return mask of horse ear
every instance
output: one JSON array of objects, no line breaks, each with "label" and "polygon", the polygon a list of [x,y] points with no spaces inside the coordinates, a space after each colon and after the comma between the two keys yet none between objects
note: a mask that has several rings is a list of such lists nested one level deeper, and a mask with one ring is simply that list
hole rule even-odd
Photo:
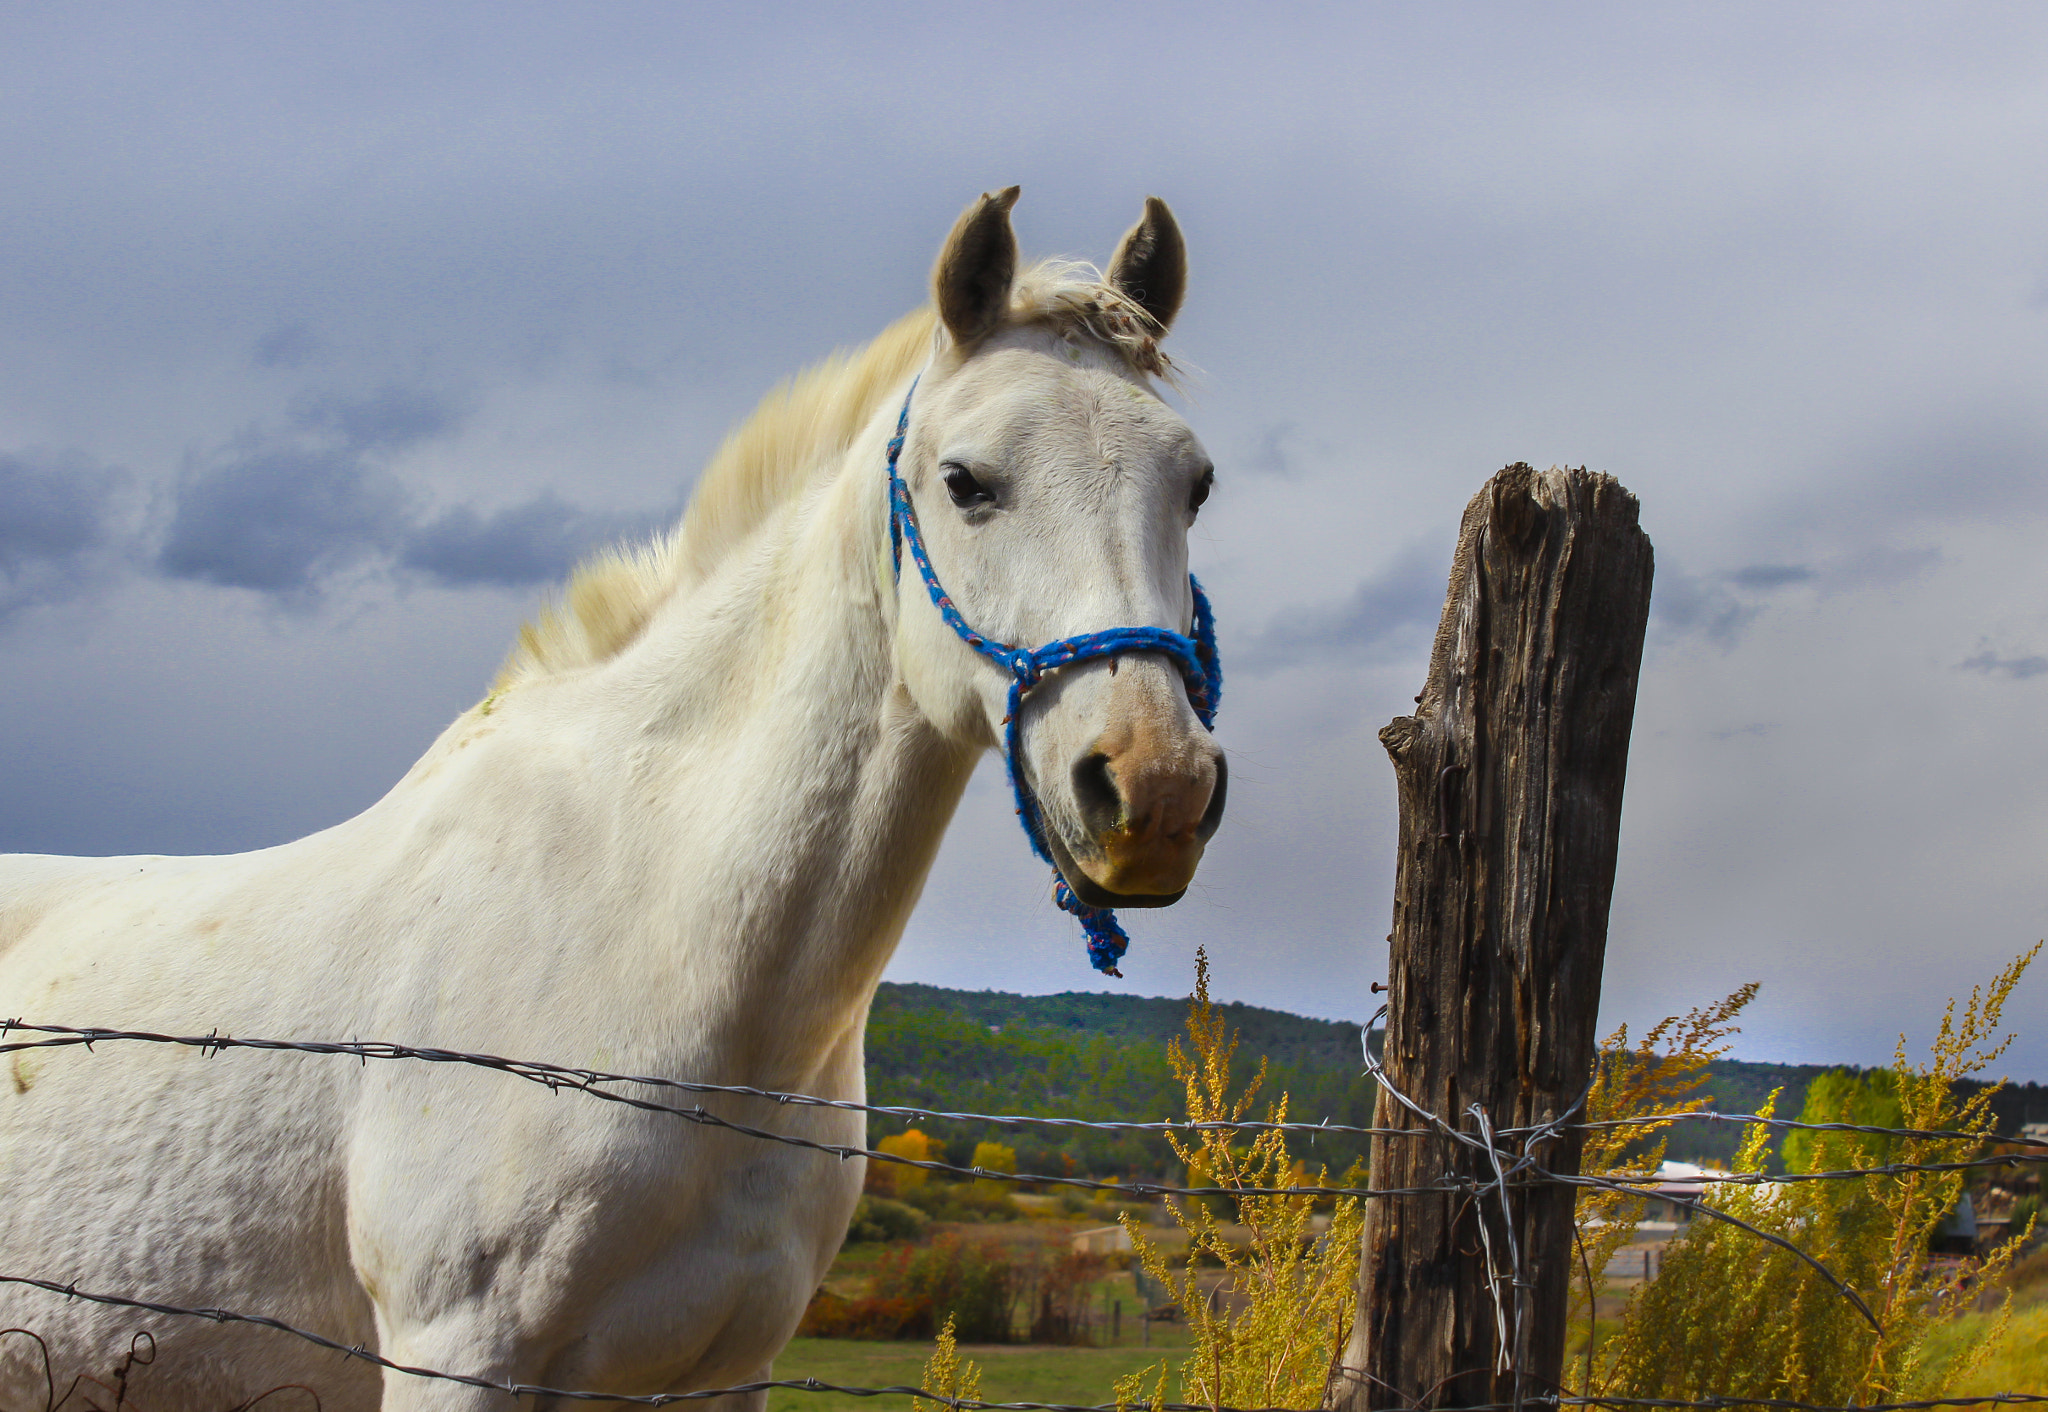
[{"label": "horse ear", "polygon": [[961,214],[938,258],[933,271],[934,296],[939,315],[957,345],[967,348],[994,330],[1006,310],[1018,257],[1016,241],[1009,222],[1009,211],[1018,199],[1020,187],[1012,186],[993,194],[984,194]]},{"label": "horse ear", "polygon": [[1187,273],[1186,249],[1179,227],[1166,203],[1156,197],[1147,197],[1143,216],[1123,237],[1112,260],[1109,275],[1111,284],[1142,307],[1156,322],[1162,332],[1172,323],[1184,296]]}]

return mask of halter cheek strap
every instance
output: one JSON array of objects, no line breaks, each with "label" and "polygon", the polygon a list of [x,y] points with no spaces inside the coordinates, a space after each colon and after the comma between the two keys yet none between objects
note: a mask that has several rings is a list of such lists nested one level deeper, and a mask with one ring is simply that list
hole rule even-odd
[{"label": "halter cheek strap", "polygon": [[908,491],[897,469],[905,439],[914,381],[888,448],[892,551],[898,576],[906,542],[931,599],[949,628],[974,650],[1002,667],[1011,676],[1002,748],[1017,815],[1035,854],[1054,869],[1056,905],[1078,918],[1086,935],[1090,964],[1110,976],[1121,976],[1116,964],[1128,947],[1128,938],[1111,909],[1091,906],[1077,898],[1050,853],[1036,801],[1025,784],[1021,767],[1021,710],[1024,696],[1042,681],[1047,672],[1083,661],[1133,652],[1163,652],[1181,669],[1191,704],[1205,728],[1211,728],[1221,695],[1222,673],[1215,643],[1213,614],[1207,597],[1192,574],[1189,578],[1194,607],[1192,637],[1155,627],[1114,628],[1056,640],[1035,649],[1017,647],[988,638],[970,627],[944,590],[930,562]]}]

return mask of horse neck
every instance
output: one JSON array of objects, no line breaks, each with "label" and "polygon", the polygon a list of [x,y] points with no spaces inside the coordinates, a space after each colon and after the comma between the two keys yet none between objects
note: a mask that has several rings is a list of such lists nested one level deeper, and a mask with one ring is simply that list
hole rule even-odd
[{"label": "horse neck", "polygon": [[915,901],[980,750],[943,739],[911,701],[898,676],[883,445],[891,428],[879,419],[834,472],[736,546],[707,580],[660,611],[642,639],[608,675],[607,711],[666,786],[656,792],[650,822],[670,839],[684,963],[746,1024],[771,1013],[796,1047],[766,1065],[773,1069],[860,1020]]}]

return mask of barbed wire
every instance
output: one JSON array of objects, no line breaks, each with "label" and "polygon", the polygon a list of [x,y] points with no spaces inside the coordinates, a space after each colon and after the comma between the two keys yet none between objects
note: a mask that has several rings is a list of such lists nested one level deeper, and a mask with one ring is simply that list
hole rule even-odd
[{"label": "barbed wire", "polygon": [[1208,1130],[1273,1131],[1315,1136],[1410,1136],[1413,1129],[1351,1125],[1331,1122],[1236,1120],[1103,1120],[952,1111],[903,1105],[881,1105],[743,1085],[724,1085],[659,1076],[623,1074],[439,1048],[367,1041],[300,1041],[240,1038],[218,1034],[180,1035],[146,1031],[36,1024],[17,1019],[0,1020],[0,1038],[14,1031],[51,1034],[51,1039],[0,1044],[0,1055],[22,1049],[85,1046],[112,1041],[137,1041],[212,1050],[235,1049],[280,1050],[384,1059],[408,1058],[431,1062],[467,1064],[515,1073],[542,1083],[549,1074],[568,1084],[617,1083],[659,1087],[700,1094],[757,1098],[788,1106],[816,1107],[896,1118],[1118,1133],[1198,1132]]},{"label": "barbed wire", "polygon": [[[125,1041],[193,1048],[207,1054],[233,1050],[297,1052],[359,1059],[459,1065],[499,1072],[557,1091],[579,1092],[600,1100],[830,1155],[842,1161],[854,1157],[972,1179],[1082,1189],[1144,1197],[1295,1196],[1365,1199],[1478,1191],[1493,1184],[1459,1177],[1426,1187],[1386,1188],[1319,1184],[1282,1187],[1182,1186],[1159,1182],[1115,1181],[1048,1173],[1018,1173],[912,1157],[858,1145],[827,1143],[732,1120],[696,1104],[686,1108],[613,1091],[604,1084],[634,1084],[706,1095],[722,1095],[838,1110],[1002,1124],[1028,1124],[1125,1132],[1246,1130],[1412,1137],[1451,1135],[1484,1148],[1475,1136],[1446,1125],[1443,1129],[1238,1121],[1125,1123],[950,1112],[868,1104],[737,1085],[720,1085],[666,1077],[611,1073],[481,1053],[379,1041],[310,1041],[47,1025],[12,1019],[0,1021],[0,1038],[17,1031],[50,1035],[50,1039],[0,1043],[0,1054],[37,1048],[82,1047]],[[1793,1174],[1702,1172],[1675,1179],[1651,1174],[1607,1174],[1622,1185],[1765,1185],[1780,1182],[1834,1180],[2048,1164],[2048,1144],[2022,1140],[2044,1152],[1995,1155],[1937,1163],[1898,1163]],[[1884,1128],[1871,1125],[1805,1122],[1699,1112],[1648,1118],[1494,1129],[1496,1139],[1523,1138],[1688,1117],[1764,1123],[1803,1130],[1853,1132],[1921,1139],[2007,1141],[1964,1131]],[[1510,1187],[1563,1180],[1552,1175],[1535,1176],[1525,1163],[1508,1173]],[[1383,1067],[1367,1055],[1368,1075],[1393,1094]]]},{"label": "barbed wire", "polygon": [[[1495,1129],[1479,1104],[1467,1110],[1476,1130],[1466,1132],[1403,1094],[1368,1051],[1366,1069],[1382,1091],[1422,1122],[1422,1127],[1366,1128],[1326,1123],[1224,1122],[1125,1122],[943,1112],[653,1076],[617,1074],[486,1054],[375,1041],[302,1041],[31,1024],[18,1019],[0,1022],[0,1040],[19,1030],[47,1038],[0,1043],[0,1052],[130,1041],[194,1048],[206,1056],[229,1050],[285,1051],[383,1061],[411,1061],[475,1067],[638,1109],[812,1150],[979,1179],[1073,1187],[1143,1196],[1283,1196],[1380,1198],[1461,1193],[1476,1201],[1497,1201],[1506,1243],[1506,1270],[1497,1269],[1487,1218],[1479,1221],[1496,1311],[1502,1372],[1516,1372],[1518,1398],[1467,1412],[1508,1412],[1527,1406],[1681,1409],[1764,1407],[1790,1412],[1918,1412],[2001,1403],[2048,1403],[2048,1394],[2003,1393],[1839,1408],[1784,1399],[1718,1396],[1693,1400],[1520,1394],[1519,1355],[1527,1285],[1508,1200],[1512,1192],[1541,1184],[1642,1195],[1644,1186],[1791,1253],[1823,1278],[1881,1333],[1880,1324],[1856,1291],[1796,1245],[1693,1196],[1672,1197],[1672,1186],[1745,1185],[2028,1167],[2048,1163],[2048,1153],[2012,1153],[1935,1163],[1898,1163],[1797,1174],[1702,1172],[1677,1179],[1650,1173],[1560,1174],[1538,1161],[1539,1148],[1568,1132],[1708,1120],[1925,1140],[1984,1142],[1996,1139],[1985,1133],[1799,1121],[1698,1111],[1589,1122],[1571,1121],[1591,1089],[1545,1124]],[[1490,1179],[1447,1171],[1431,1185],[1398,1188],[1193,1186],[995,1171],[775,1132],[710,1112],[700,1103],[687,1108],[612,1090],[608,1083],[899,1117],[1042,1127],[1152,1133],[1239,1130],[1438,1137],[1477,1155],[1492,1170]],[[693,1392],[632,1395],[548,1388],[410,1366],[271,1317],[216,1308],[193,1308],[102,1292],[30,1276],[0,1274],[0,1281],[115,1307],[273,1329],[397,1373],[525,1396],[650,1406],[780,1390],[836,1392],[847,1396],[919,1396],[961,1412],[1116,1412],[1116,1407],[962,1399],[903,1384],[869,1389],[808,1379],[773,1379]],[[1304,1409],[1237,1409],[1168,1403],[1161,1412],[1308,1412]],[[2048,1144],[2022,1138],[2024,1146],[2048,1148]]]},{"label": "barbed wire", "polygon": [[[2036,1148],[2048,1156],[2048,1140],[1951,1129],[1896,1128],[1844,1122],[1813,1122],[1753,1114],[1731,1114],[1703,1109],[1591,1121],[1573,1126],[1588,1132],[1638,1126],[1659,1126],[1687,1121],[1765,1126],[1785,1130],[1850,1133],[1922,1140],[1993,1142]],[[1513,1135],[1529,1129],[1505,1128],[1498,1130],[1502,1136]]]},{"label": "barbed wire", "polygon": [[[732,1086],[699,1085],[679,1080],[641,1079],[583,1071],[537,1061],[517,1060],[491,1055],[378,1042],[251,1039],[220,1035],[180,1036],[134,1031],[32,1025],[16,1020],[0,1022],[0,1035],[13,1030],[59,1032],[64,1038],[0,1045],[0,1054],[14,1049],[81,1046],[91,1052],[101,1042],[128,1040],[195,1048],[205,1053],[237,1049],[297,1052],[371,1060],[403,1060],[474,1066],[524,1079],[552,1090],[579,1092],[596,1099],[833,1156],[843,1161],[854,1157],[972,1179],[1081,1188],[1147,1197],[1272,1196],[1350,1197],[1360,1198],[1431,1194],[1455,1187],[1383,1189],[1320,1185],[1277,1187],[1180,1186],[1166,1183],[1109,1181],[1061,1174],[1017,1173],[906,1156],[858,1145],[830,1143],[770,1130],[727,1118],[698,1105],[685,1108],[606,1089],[603,1082],[642,1082],[713,1093],[733,1093]],[[769,1091],[753,1091],[743,1096],[774,1097]]]},{"label": "barbed wire", "polygon": [[[160,1315],[246,1325],[279,1332],[390,1372],[523,1397],[655,1407],[777,1390],[830,1393],[860,1397],[903,1396],[926,1399],[961,1412],[1127,1412],[1138,1407],[1157,1407],[1162,1412],[1316,1412],[1320,1409],[1241,1408],[1205,1403],[1065,1404],[1029,1401],[1001,1402],[964,1398],[905,1384],[871,1387],[837,1384],[814,1378],[761,1380],[710,1389],[642,1394],[555,1388],[397,1363],[358,1343],[350,1344],[269,1316],[209,1307],[192,1307],[97,1291],[35,1277],[0,1274],[0,1283],[37,1289],[65,1298]],[[2006,1392],[1918,1400],[1853,1404],[1824,1404],[1777,1398],[1720,1396],[1689,1400],[1611,1396],[1533,1395],[1520,1401],[1473,1405],[1462,1412],[1515,1412],[1518,1407],[1605,1407],[1650,1409],[1654,1412],[1722,1412],[1726,1409],[1760,1407],[1785,1412],[1920,1412],[1988,1405],[2048,1405],[2048,1394]],[[1429,1412],[1433,1410],[1407,1406],[1384,1412]]]},{"label": "barbed wire", "polygon": [[[1478,1183],[1474,1193],[1491,1195],[1499,1202],[1501,1222],[1509,1237],[1517,1351],[1519,1347],[1526,1288],[1519,1250],[1513,1245],[1514,1218],[1509,1202],[1510,1176],[1530,1169],[1549,1183],[1594,1189],[1629,1190],[1601,1177],[1577,1175],[1568,1178],[1535,1166],[1536,1144],[1555,1136],[1591,1095],[1594,1079],[1565,1110],[1544,1126],[1520,1130],[1525,1135],[1520,1156],[1511,1169],[1502,1167],[1497,1137],[1489,1128],[1486,1111],[1476,1103],[1467,1110],[1479,1127],[1479,1136],[1462,1133],[1400,1090],[1368,1050],[1364,1059],[1369,1071],[1387,1094],[1447,1138],[1484,1154],[1496,1175],[1492,1183]],[[1770,1233],[1702,1201],[1692,1201],[1692,1208],[1789,1252],[1826,1280],[1881,1336],[1883,1327],[1863,1299],[1819,1260],[1790,1241]],[[1478,1224],[1489,1267],[1489,1285],[1503,1333],[1499,1355],[1504,1373],[1509,1356],[1499,1280],[1493,1277],[1491,1244],[1483,1211]],[[1517,1402],[1522,1401],[1520,1385],[1521,1369],[1516,1365]]]},{"label": "barbed wire", "polygon": [[1731,1185],[1762,1186],[1869,1177],[1896,1176],[1916,1173],[1939,1174],[1989,1168],[2024,1168],[2048,1165],[2048,1155],[2003,1154],[1971,1159],[1928,1163],[1892,1163],[1869,1167],[1834,1169],[1812,1172],[1774,1174],[1707,1170],[1680,1176],[1607,1172],[1613,1182],[1634,1186],[1673,1187]]}]

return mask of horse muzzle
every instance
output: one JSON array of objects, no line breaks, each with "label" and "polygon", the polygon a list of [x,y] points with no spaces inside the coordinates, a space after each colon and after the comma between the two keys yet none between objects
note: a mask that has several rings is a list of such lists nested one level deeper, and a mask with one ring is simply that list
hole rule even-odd
[{"label": "horse muzzle", "polygon": [[1058,867],[1079,901],[1095,907],[1164,907],[1179,900],[1192,880],[1207,843],[1221,822],[1227,789],[1227,767],[1223,753],[1205,738],[1191,759],[1164,759],[1138,752],[1091,751],[1073,766],[1069,781],[1086,836],[1070,841],[1056,829],[1046,830],[1046,841]]}]

